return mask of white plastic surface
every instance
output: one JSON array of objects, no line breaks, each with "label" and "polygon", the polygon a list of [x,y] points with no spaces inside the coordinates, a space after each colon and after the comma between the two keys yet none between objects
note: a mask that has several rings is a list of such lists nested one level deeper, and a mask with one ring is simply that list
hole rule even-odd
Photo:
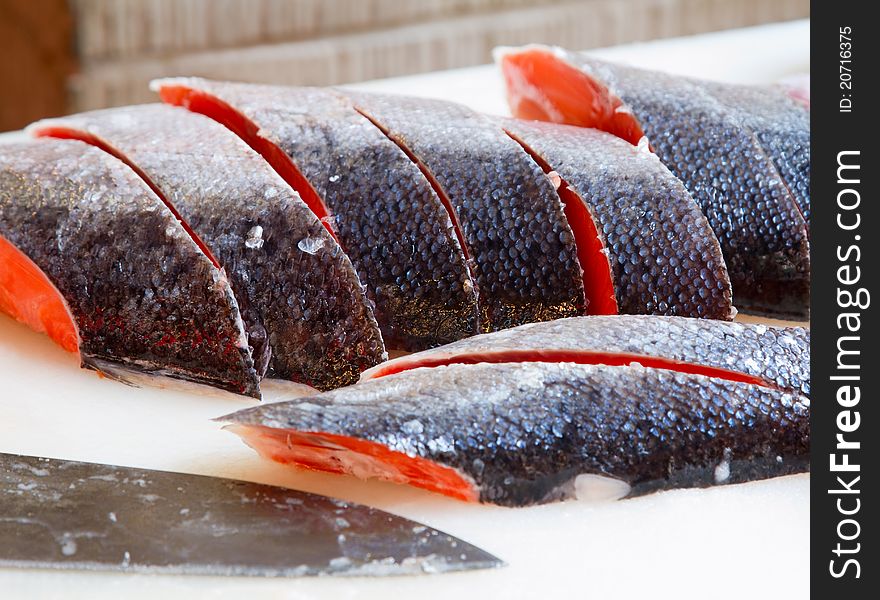
[{"label": "white plastic surface", "polygon": [[[799,598],[808,596],[809,475],[706,490],[682,490],[616,502],[569,502],[517,510],[465,504],[411,488],[297,471],[266,462],[209,419],[252,404],[249,400],[125,386],[78,369],[76,358],[61,351],[48,340],[0,314],[0,451],[232,477],[298,488],[365,503],[435,526],[491,551],[509,563],[504,569],[448,575],[374,579],[258,579],[140,575],[0,569],[0,598],[169,598],[173,597],[248,598],[568,598]],[[797,22],[603,50],[596,55],[688,74],[744,82],[766,82],[809,69],[809,23]],[[491,66],[361,84],[361,88],[455,99],[491,113],[505,114],[500,78]]]}]

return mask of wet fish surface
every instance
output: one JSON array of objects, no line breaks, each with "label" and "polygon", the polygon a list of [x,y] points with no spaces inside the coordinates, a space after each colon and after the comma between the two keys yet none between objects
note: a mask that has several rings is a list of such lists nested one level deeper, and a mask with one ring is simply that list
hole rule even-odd
[{"label": "wet fish surface", "polygon": [[493,121],[466,107],[448,101],[347,91],[356,106],[408,152],[430,175],[447,199],[469,255],[479,296],[482,332],[493,331],[526,323],[585,314],[584,285],[573,234],[564,214],[562,205],[550,181],[537,164]]},{"label": "wet fish surface", "polygon": [[625,314],[654,314],[729,319],[733,316],[730,282],[719,244],[706,219],[686,189],[647,148],[638,148],[610,134],[597,130],[542,122],[505,119],[501,125],[561,178],[561,185],[570,187],[589,210],[609,261],[618,312]]},{"label": "wet fish surface", "polygon": [[526,325],[493,334],[477,336],[439,348],[396,358],[363,373],[364,380],[418,367],[465,362],[566,361],[606,364],[648,363],[651,358],[665,360],[664,368],[676,370],[691,365],[727,371],[716,375],[728,377],[737,373],[752,378],[762,385],[786,390],[810,397],[809,363],[810,331],[801,327],[772,327],[763,325],[687,318],[633,315],[580,317]]},{"label": "wet fish surface", "polygon": [[809,231],[811,211],[810,202],[811,158],[810,135],[810,110],[780,86],[748,86],[693,80],[689,80],[703,89],[736,115],[743,125],[755,134],[761,146],[773,162],[804,217]]},{"label": "wet fish surface", "polygon": [[229,274],[241,310],[258,371],[269,376],[293,380],[322,390],[356,382],[361,371],[386,359],[383,342],[369,302],[350,260],[311,210],[266,162],[231,131],[205,116],[161,103],[104,110],[35,123],[30,129],[35,134],[80,138],[122,157],[140,173],[195,231]]},{"label": "wet fish surface", "polygon": [[[792,104],[783,111],[787,118],[779,123],[770,123],[780,111],[781,98],[760,101],[752,112],[753,98],[733,87],[721,88],[672,75],[609,63],[559,49],[536,47],[499,53],[515,115],[544,119],[606,129],[635,143],[643,131],[660,160],[683,182],[701,208],[720,242],[733,288],[734,304],[744,312],[773,317],[806,320],[809,316],[810,269],[808,229],[803,210],[809,215],[807,198],[802,195],[808,188],[808,151],[804,149],[803,108]],[[575,80],[587,97],[566,106],[552,101],[549,95],[564,92],[554,86],[559,77],[541,77],[538,65],[551,63],[555,69],[570,69],[561,79]],[[602,109],[587,117],[591,101]],[[785,157],[787,144],[794,144],[792,157]],[[786,161],[783,175],[773,161]],[[568,113],[574,109],[585,113],[578,118]],[[515,64],[526,59],[535,61],[527,66]]]},{"label": "wet fish surface", "polygon": [[79,141],[34,140],[4,144],[0,153],[0,234],[29,258],[45,274],[63,298],[78,331],[80,353],[83,366],[113,375],[126,370],[169,376],[259,397],[259,382],[247,344],[239,309],[227,278],[199,248],[172,213],[138,176],[120,161]]},{"label": "wet fish surface", "polygon": [[653,316],[593,316],[538,323],[480,336],[387,363],[391,369],[357,385],[306,398],[243,410],[219,419],[265,458],[301,467],[410,484],[464,500],[521,505],[567,498],[575,494],[575,479],[583,473],[623,480],[635,495],[661,489],[735,483],[809,470],[809,332],[802,328],[778,328],[708,320]]},{"label": "wet fish surface", "polygon": [[736,483],[809,470],[809,398],[796,393],[702,376],[634,366],[616,367],[562,363],[504,363],[448,366],[406,372],[310,398],[247,409],[223,418],[239,436],[269,459],[321,469],[325,462],[331,470],[407,483],[463,499],[514,506],[553,501],[573,496],[576,476],[588,473],[619,479],[629,484],[632,496],[662,489]]},{"label": "wet fish surface", "polygon": [[234,119],[244,117],[253,127],[253,131],[237,131],[253,146],[262,148],[264,156],[289,180],[307,201],[309,193],[330,212],[329,225],[348,254],[375,305],[375,313],[388,348],[416,351],[452,341],[479,332],[477,297],[462,248],[457,239],[449,215],[423,175],[407,156],[352,107],[350,103],[333,90],[225,83],[196,79],[154,81],[164,100],[207,114],[236,129]]}]

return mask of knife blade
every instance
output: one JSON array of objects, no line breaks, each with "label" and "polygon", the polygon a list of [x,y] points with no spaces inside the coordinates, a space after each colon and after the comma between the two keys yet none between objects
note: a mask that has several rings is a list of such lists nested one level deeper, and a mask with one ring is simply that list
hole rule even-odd
[{"label": "knife blade", "polygon": [[398,516],[361,505],[289,489],[230,479],[0,453],[0,566],[246,576],[393,575],[454,571],[498,567],[502,561],[482,550],[442,532]]}]

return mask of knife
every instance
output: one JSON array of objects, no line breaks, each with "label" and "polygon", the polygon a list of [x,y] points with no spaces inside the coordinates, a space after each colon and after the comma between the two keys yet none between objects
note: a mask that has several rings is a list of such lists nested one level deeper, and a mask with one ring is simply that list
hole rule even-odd
[{"label": "knife", "polygon": [[502,561],[482,550],[442,532],[407,519],[361,505],[289,489],[229,479],[0,453],[0,567],[23,567],[246,576],[379,575],[431,573],[497,567]]}]

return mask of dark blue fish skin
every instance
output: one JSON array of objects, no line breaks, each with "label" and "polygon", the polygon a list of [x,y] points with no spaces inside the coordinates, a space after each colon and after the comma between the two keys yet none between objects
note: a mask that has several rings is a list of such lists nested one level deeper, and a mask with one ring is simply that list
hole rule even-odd
[{"label": "dark blue fish skin", "polygon": [[535,361],[544,351],[592,352],[603,354],[633,354],[722,369],[758,378],[779,389],[810,396],[810,330],[802,327],[774,327],[757,324],[677,317],[664,317],[641,315],[579,317],[531,324],[499,332],[471,337],[442,347],[396,358],[364,373],[363,379],[372,378],[377,371],[415,367],[424,361],[455,361],[457,357],[485,353],[514,350],[529,353]]},{"label": "dark blue fish skin", "polygon": [[[808,185],[808,154],[804,151],[803,108],[791,105],[786,113],[798,128],[783,138],[773,133],[766,118],[779,108],[766,100],[754,111],[730,87],[723,93],[711,85],[677,76],[600,61],[585,54],[547,50],[602,84],[624,103],[620,109],[630,112],[642,128],[660,159],[682,182],[700,206],[721,245],[732,285],[734,306],[742,312],[785,319],[808,320],[810,302],[810,268],[808,214],[803,191]],[[778,147],[789,142],[797,144],[791,162],[785,159],[786,149]],[[782,176],[773,159],[786,161]]]},{"label": "dark blue fish skin", "polygon": [[686,189],[647,148],[638,148],[610,134],[597,130],[542,122],[505,119],[501,123],[506,130],[558,174],[588,208],[608,256],[618,310],[622,314],[655,314],[730,320],[733,316],[730,282],[719,244],[706,219]]},{"label": "dark blue fish skin", "polygon": [[271,142],[287,154],[333,215],[333,226],[343,249],[348,255],[375,306],[375,312],[387,349],[417,351],[453,341],[479,332],[479,315],[475,287],[448,213],[424,176],[399,148],[353,108],[349,101],[333,90],[229,83],[190,78],[154,81],[155,87],[181,85],[219,98],[259,127],[258,135]]},{"label": "dark blue fish skin", "polygon": [[809,229],[811,212],[810,201],[811,161],[810,132],[810,110],[789,95],[783,88],[767,86],[763,87],[726,84],[691,80],[696,84],[702,86],[707,92],[735,114],[742,124],[756,135],[761,146],[773,162],[800,208]]},{"label": "dark blue fish skin", "polygon": [[344,252],[303,201],[266,162],[232,132],[207,117],[164,104],[151,104],[85,113],[37,123],[30,129],[62,128],[91,135],[121,154],[147,178],[207,245],[228,274],[239,303],[258,371],[270,377],[290,380],[324,390],[356,382],[361,371],[387,358],[380,332],[358,276]]},{"label": "dark blue fish skin", "polygon": [[160,374],[217,387],[231,392],[259,397],[259,381],[247,344],[239,309],[227,278],[202,252],[167,207],[128,166],[105,153],[79,141],[35,140],[4,144],[0,150],[0,234],[22,251],[43,271],[65,299],[79,331],[82,366],[125,377],[125,371]]},{"label": "dark blue fish skin", "polygon": [[810,269],[808,234],[804,217],[773,163],[753,132],[747,129],[737,115],[699,86],[681,78],[582,58],[576,64],[607,84],[624,102],[638,119],[659,157],[686,186],[700,205],[721,244],[733,286],[734,304],[745,312],[776,317],[806,319],[809,315]]},{"label": "dark blue fish skin", "polygon": [[573,495],[577,474],[598,474],[622,480],[631,485],[631,496],[676,487],[700,487],[746,481],[809,471],[809,398],[799,394],[743,383],[636,366],[615,367],[557,363],[485,363],[413,370],[307,398],[252,408],[223,417],[246,441],[263,427],[281,431],[325,432],[374,442],[406,455],[424,458],[453,469],[472,482],[482,502],[518,506],[564,499]]},{"label": "dark blue fish skin", "polygon": [[573,234],[563,211],[562,203],[546,174],[497,123],[462,105],[440,100],[357,92],[346,92],[358,108],[381,128],[431,174],[446,197],[456,217],[469,256],[479,297],[482,332],[490,332],[526,323],[585,314],[586,306],[584,284]]}]

